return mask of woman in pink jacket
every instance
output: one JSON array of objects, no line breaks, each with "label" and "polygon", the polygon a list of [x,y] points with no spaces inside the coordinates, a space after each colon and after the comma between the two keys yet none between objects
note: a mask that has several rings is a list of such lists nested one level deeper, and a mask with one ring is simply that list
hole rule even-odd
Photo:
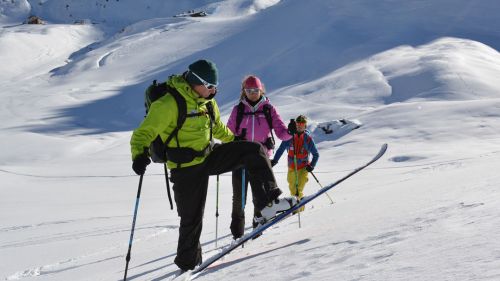
[{"label": "woman in pink jacket", "polygon": [[[273,128],[277,137],[284,141],[291,139],[288,129],[281,118],[276,109],[265,95],[265,90],[264,86],[258,77],[250,75],[243,80],[239,105],[234,106],[227,124],[227,126],[239,139],[261,143],[267,152],[269,158],[272,156],[275,140],[272,132]],[[241,168],[232,172],[233,197],[231,231],[234,239],[240,238],[244,234],[245,220],[245,215],[244,210],[248,185],[249,181],[253,189],[263,185],[245,169]],[[253,226],[255,229],[260,214],[254,210],[254,217]]]}]

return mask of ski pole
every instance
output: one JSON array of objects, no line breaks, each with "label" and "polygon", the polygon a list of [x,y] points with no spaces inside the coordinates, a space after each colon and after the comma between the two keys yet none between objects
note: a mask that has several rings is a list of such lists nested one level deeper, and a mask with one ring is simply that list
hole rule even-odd
[{"label": "ski pole", "polygon": [[[246,169],[244,168],[242,168],[242,191],[241,202],[242,202],[241,206],[243,214],[244,214],[245,207],[246,203],[246,194],[245,190],[246,184]],[[243,128],[242,131],[242,135],[243,137],[246,136],[247,128]]]},{"label": "ski pole", "polygon": [[167,192],[170,205],[171,209],[172,211],[173,209],[173,205],[170,191],[169,178],[168,174],[167,165],[168,164],[164,163],[164,168],[166,184]]},{"label": "ski pole", "polygon": [[129,242],[127,255],[126,256],[126,264],[124,276],[124,281],[127,279],[127,274],[128,270],[129,262],[131,258],[131,251],[136,221],[138,209],[140,198],[141,191],[143,178],[143,174],[140,176],[137,194],[136,199],[134,212],[132,226]]},{"label": "ski pole", "polygon": [[217,249],[218,235],[218,220],[219,214],[218,209],[219,203],[218,205],[219,193],[219,175],[217,175],[216,193],[216,215],[215,213],[216,219],[216,229],[215,233],[216,235],[215,242],[215,246]]},{"label": "ski pole", "polygon": [[[245,186],[246,180],[245,175],[246,177],[246,171],[244,167],[242,170],[242,194],[241,198],[242,202],[242,210],[243,216],[245,212],[246,198]],[[242,244],[242,248],[244,248],[244,244]]]},{"label": "ski pole", "polygon": [[[311,172],[313,171],[309,172],[314,178],[321,188],[323,188],[323,187],[313,172]],[[331,203],[331,204],[335,204],[334,203],[332,199],[326,191],[325,193],[329,199]]]}]

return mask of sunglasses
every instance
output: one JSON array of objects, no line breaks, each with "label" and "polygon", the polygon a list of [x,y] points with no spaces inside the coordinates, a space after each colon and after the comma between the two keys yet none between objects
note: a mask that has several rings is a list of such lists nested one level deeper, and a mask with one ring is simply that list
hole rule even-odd
[{"label": "sunglasses", "polygon": [[198,79],[199,79],[199,81],[203,83],[204,86],[208,89],[213,89],[217,87],[217,84],[213,84],[206,81],[199,76],[195,73],[191,71],[192,74]]},{"label": "sunglasses", "polygon": [[306,125],[306,122],[296,122],[297,125],[304,126]]},{"label": "sunglasses", "polygon": [[245,88],[244,90],[246,94],[256,94],[260,92],[260,89],[258,88]]}]

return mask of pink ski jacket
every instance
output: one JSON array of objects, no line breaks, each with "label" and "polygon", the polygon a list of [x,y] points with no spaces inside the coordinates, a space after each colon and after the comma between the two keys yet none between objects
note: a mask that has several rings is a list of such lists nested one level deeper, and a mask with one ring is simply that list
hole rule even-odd
[{"label": "pink ski jacket", "polygon": [[[257,104],[252,107],[244,98],[241,102],[245,105],[243,117],[237,132],[236,133],[237,121],[238,105],[234,106],[228,121],[227,126],[235,135],[242,135],[245,128],[246,130],[245,139],[251,141],[259,142],[263,144],[265,143],[267,139],[271,137],[271,129],[274,129],[276,136],[280,139],[284,141],[291,139],[291,134],[289,136],[287,127],[274,107],[266,96],[263,96]],[[272,127],[270,129],[263,110],[265,104],[270,105],[270,111],[272,119]],[[271,157],[273,152],[272,150],[268,149],[264,146],[269,157]]]}]

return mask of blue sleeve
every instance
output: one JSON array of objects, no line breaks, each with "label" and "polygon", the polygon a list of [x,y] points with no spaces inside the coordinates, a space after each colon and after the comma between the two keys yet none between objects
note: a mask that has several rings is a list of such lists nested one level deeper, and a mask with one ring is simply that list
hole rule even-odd
[{"label": "blue sleeve", "polygon": [[314,141],[312,137],[310,135],[309,138],[310,140],[307,147],[307,149],[313,156],[313,157],[310,164],[313,167],[315,167],[319,158],[319,153],[317,149]]},{"label": "blue sleeve", "polygon": [[290,140],[286,141],[282,141],[278,149],[275,153],[273,159],[277,162],[278,162],[286,148],[289,146],[290,142]]}]

